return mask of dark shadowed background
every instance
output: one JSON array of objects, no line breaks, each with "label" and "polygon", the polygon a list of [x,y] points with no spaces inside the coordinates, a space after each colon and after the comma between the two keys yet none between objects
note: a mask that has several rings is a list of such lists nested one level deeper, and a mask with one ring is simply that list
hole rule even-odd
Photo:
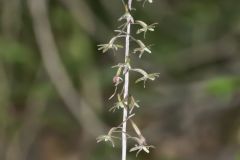
[{"label": "dark shadowed background", "polygon": [[[114,87],[111,80],[116,71],[110,67],[123,60],[123,50],[115,53],[110,52],[103,54],[97,50],[97,44],[107,42],[114,34],[113,30],[121,24],[116,20],[123,14],[124,9],[120,0],[0,0],[0,160],[119,160],[121,155],[120,142],[114,150],[109,143],[103,143],[97,144],[95,139],[99,135],[104,133],[111,127],[121,122],[121,112],[109,113],[108,111],[114,101],[108,101],[108,97],[113,93]],[[148,71],[161,73],[159,79],[146,85],[145,90],[142,84],[134,84],[137,75],[131,75],[131,91],[140,101],[141,107],[137,112],[135,119],[148,141],[156,147],[150,154],[141,153],[137,159],[154,160],[240,160],[240,0],[155,0],[153,5],[146,4],[143,9],[141,4],[133,0],[133,7],[138,10],[132,12],[136,18],[151,24],[155,22],[159,24],[154,33],[148,33],[145,40],[146,44],[154,44],[151,48],[154,53],[145,55],[140,60],[136,55],[132,55],[134,65],[144,68]],[[136,160],[135,153],[129,153],[128,160]]]}]

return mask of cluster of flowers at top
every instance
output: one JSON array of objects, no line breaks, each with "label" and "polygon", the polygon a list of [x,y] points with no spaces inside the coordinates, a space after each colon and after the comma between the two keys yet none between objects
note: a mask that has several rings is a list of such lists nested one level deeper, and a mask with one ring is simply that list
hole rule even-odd
[{"label": "cluster of flowers at top", "polygon": [[[137,29],[136,34],[144,33],[143,34],[145,39],[147,31],[154,31],[156,26],[159,23],[154,23],[149,25],[146,23],[140,20],[134,20],[134,19],[127,8],[126,6],[126,11],[124,15],[121,16],[118,20],[120,21],[125,20],[125,21],[120,27],[119,25],[120,30],[115,30],[118,34],[111,38],[109,42],[105,44],[99,44],[98,46],[98,50],[102,50],[103,54],[109,50],[116,51],[120,48],[124,47],[116,42],[120,38],[124,38],[128,35],[127,34],[125,30],[127,26],[129,23],[138,25],[141,28]],[[127,62],[124,64],[120,64],[113,67],[119,67],[118,71],[116,75],[113,79],[113,81],[115,85],[116,86],[122,82],[123,81],[121,77],[120,78],[121,69],[124,68],[123,75],[128,71],[135,71],[143,75],[144,76],[140,78],[135,82],[137,83],[143,81],[144,83],[144,88],[145,86],[145,82],[148,80],[155,80],[155,78],[159,76],[159,73],[153,73],[149,74],[145,71],[141,69],[131,69],[129,63],[131,62]],[[138,47],[134,49],[132,53],[139,53],[139,58],[141,58],[144,53],[152,53],[150,49],[150,45],[148,46],[143,43],[142,40],[137,39],[130,35],[130,38],[136,43]],[[149,3],[152,3],[152,0],[148,0]],[[148,1],[146,0],[145,0],[143,4],[144,4]],[[140,1],[142,0],[137,0]]]},{"label": "cluster of flowers at top", "polygon": [[[126,36],[126,32],[124,30],[126,27],[128,23],[137,24],[141,26],[142,27],[138,29],[136,33],[138,34],[143,33],[144,33],[144,39],[146,36],[147,31],[154,31],[155,27],[156,27],[157,23],[155,23],[148,25],[144,22],[139,20],[134,21],[133,18],[129,12],[128,12],[123,15],[123,16],[119,18],[120,21],[124,19],[128,20],[124,23],[124,24],[120,26],[121,30],[116,30],[114,31],[119,33],[118,34],[112,38],[111,38],[109,42],[105,44],[102,44],[98,45],[98,50],[102,50],[103,53],[111,49],[114,51],[115,49],[116,51],[120,48],[123,48],[123,46],[115,43],[117,39],[121,38]],[[135,53],[139,52],[139,58],[141,58],[144,53],[151,53],[149,46],[146,46],[141,40],[134,38],[131,34],[131,39],[137,43],[139,47],[134,49],[133,53]]]}]

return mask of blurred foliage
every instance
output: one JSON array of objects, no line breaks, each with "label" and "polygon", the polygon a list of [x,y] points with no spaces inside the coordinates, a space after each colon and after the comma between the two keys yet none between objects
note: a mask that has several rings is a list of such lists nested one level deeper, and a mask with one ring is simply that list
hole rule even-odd
[{"label": "blurred foliage", "polygon": [[240,77],[219,77],[209,81],[207,85],[207,90],[211,93],[218,96],[228,96],[226,97],[232,96],[230,95],[238,90],[239,90],[240,86]]},{"label": "blurred foliage", "polygon": [[[146,44],[152,44],[153,55],[146,55],[140,60],[133,54],[133,63],[152,72],[161,72],[159,81],[146,84],[146,89],[142,89],[142,84],[135,84],[130,91],[139,99],[142,109],[138,112],[142,116],[136,119],[143,131],[144,135],[149,138],[156,147],[152,155],[141,154],[139,159],[166,160],[184,159],[204,160],[208,159],[215,160],[240,160],[239,153],[239,144],[236,139],[240,126],[240,100],[240,58],[239,54],[240,16],[240,0],[186,0],[182,1],[172,0],[155,0],[154,6],[146,5],[144,9],[136,1],[133,6],[138,10],[133,12],[138,19],[142,17],[150,24],[156,19],[159,24],[154,34],[146,34]],[[54,160],[59,156],[64,160],[70,159],[75,156],[79,159],[119,159],[120,149],[114,150],[108,145],[95,145],[95,138],[83,127],[89,125],[82,122],[90,121],[87,111],[83,110],[81,106],[76,106],[77,117],[65,102],[48,73],[41,52],[41,46],[34,30],[34,18],[30,11],[27,1],[15,0],[0,0],[0,145],[0,160],[9,160],[9,155],[17,155],[10,160],[23,160],[15,147],[19,142],[22,149],[29,144],[27,159]],[[47,0],[48,16],[61,64],[65,68],[74,88],[80,96],[79,101],[83,99],[87,101],[88,106],[106,127],[111,127],[121,117],[121,113],[106,114],[112,105],[112,101],[105,101],[113,92],[112,78],[116,70],[109,67],[121,61],[122,57],[121,52],[101,54],[97,50],[96,45],[107,42],[113,33],[114,28],[120,24],[116,20],[121,16],[123,9],[119,1],[99,0]],[[50,141],[52,133],[58,141],[65,140],[61,146],[54,140]],[[138,78],[134,73],[131,77],[131,84]],[[129,160],[135,159],[134,154],[129,154]],[[68,91],[65,95],[73,96]],[[60,155],[50,155],[56,152]],[[83,24],[92,24],[87,27]],[[70,146],[70,151],[65,146]],[[132,30],[136,32],[136,26]],[[95,128],[93,125],[88,128]],[[43,19],[41,23],[46,23]],[[62,82],[61,77],[58,82]],[[56,137],[60,136],[60,140]]]}]

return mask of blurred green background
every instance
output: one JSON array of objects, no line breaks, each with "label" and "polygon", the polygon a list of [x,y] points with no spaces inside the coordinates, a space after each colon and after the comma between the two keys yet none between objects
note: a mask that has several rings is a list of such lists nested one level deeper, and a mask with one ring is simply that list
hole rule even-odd
[{"label": "blurred green background", "polygon": [[[107,100],[114,90],[112,79],[115,73],[111,66],[123,60],[123,52],[101,54],[97,49],[97,44],[107,42],[113,35],[113,30],[121,24],[116,20],[123,14],[124,9],[120,0],[0,0],[0,160],[102,160],[109,159],[116,160],[120,159],[121,152],[120,143],[114,150],[109,143],[96,144],[96,137],[121,121],[121,112],[109,113],[108,111],[114,102]],[[148,33],[145,40],[147,44],[154,44],[152,47],[153,55],[144,55],[142,59],[138,59],[137,55],[132,55],[132,63],[151,72],[161,72],[160,79],[147,85],[145,90],[141,84],[134,84],[137,75],[131,75],[131,93],[139,100],[142,107],[138,110],[135,118],[148,142],[157,147],[149,154],[141,153],[137,159],[156,160],[240,160],[240,12],[240,0],[155,0],[153,5],[146,4],[143,9],[141,4],[133,0],[133,5],[137,10],[133,12],[133,16],[150,24],[156,22],[160,24],[154,33]],[[135,160],[135,153],[129,153],[128,160]]]}]

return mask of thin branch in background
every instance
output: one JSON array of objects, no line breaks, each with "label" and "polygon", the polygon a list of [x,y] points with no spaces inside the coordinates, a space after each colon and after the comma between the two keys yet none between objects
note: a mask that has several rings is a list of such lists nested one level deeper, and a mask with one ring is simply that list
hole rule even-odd
[{"label": "thin branch in background", "polygon": [[30,12],[32,16],[34,32],[35,32],[36,40],[39,47],[43,62],[45,68],[53,84],[57,90],[60,96],[68,108],[74,116],[87,132],[94,136],[98,135],[106,127],[87,104],[80,96],[78,92],[74,87],[69,77],[65,68],[64,67],[58,54],[58,50],[56,46],[55,42],[48,17],[48,13],[46,0],[28,0],[28,4]]}]

